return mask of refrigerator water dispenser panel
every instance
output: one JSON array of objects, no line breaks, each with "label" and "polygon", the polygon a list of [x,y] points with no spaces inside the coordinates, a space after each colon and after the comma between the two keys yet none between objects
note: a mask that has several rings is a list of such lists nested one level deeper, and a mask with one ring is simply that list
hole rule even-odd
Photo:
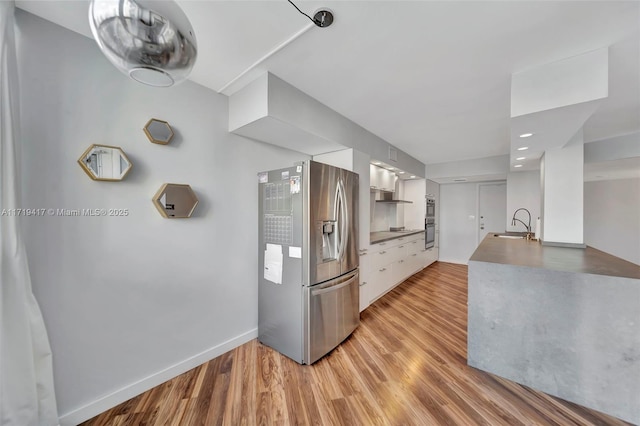
[{"label": "refrigerator water dispenser panel", "polygon": [[336,221],[329,220],[331,221],[323,221],[319,222],[322,228],[322,249],[318,252],[322,254],[322,261],[324,262],[333,260],[337,260],[338,254],[338,230]]}]

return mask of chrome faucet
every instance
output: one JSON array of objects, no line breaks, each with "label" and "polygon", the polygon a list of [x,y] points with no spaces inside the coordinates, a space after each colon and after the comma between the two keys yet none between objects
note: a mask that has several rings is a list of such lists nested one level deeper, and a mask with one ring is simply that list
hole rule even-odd
[{"label": "chrome faucet", "polygon": [[[531,215],[529,211],[525,208],[519,208],[514,212],[512,220],[512,226],[516,226],[516,221],[522,223],[525,227],[527,231],[527,236],[529,237],[531,233]],[[527,212],[528,216],[528,225],[519,219],[516,218],[516,214],[521,210],[523,210]]]}]

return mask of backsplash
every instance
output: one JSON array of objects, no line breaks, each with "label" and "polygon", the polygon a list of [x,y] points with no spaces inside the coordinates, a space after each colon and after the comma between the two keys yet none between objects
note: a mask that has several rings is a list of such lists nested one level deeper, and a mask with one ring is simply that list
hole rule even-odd
[{"label": "backsplash", "polygon": [[370,232],[388,231],[390,227],[399,227],[404,226],[404,205],[400,204],[384,203],[376,203],[375,198],[375,191],[371,191],[370,204]]}]

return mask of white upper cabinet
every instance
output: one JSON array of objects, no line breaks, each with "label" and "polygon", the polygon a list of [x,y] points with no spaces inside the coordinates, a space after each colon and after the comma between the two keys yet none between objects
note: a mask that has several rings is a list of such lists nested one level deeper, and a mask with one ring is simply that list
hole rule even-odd
[{"label": "white upper cabinet", "polygon": [[371,189],[377,189],[381,190],[395,192],[395,185],[397,177],[393,172],[383,168],[370,164],[370,185]]}]

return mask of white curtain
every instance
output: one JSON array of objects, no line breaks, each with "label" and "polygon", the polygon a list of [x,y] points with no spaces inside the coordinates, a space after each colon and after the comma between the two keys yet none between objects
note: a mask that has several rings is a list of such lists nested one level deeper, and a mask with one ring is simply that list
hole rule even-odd
[{"label": "white curtain", "polygon": [[19,139],[18,135],[19,121],[18,87],[14,29],[14,15],[15,5],[13,1],[0,1],[0,204],[0,425],[25,426],[58,425],[58,418],[53,383],[51,351],[43,319],[32,290],[26,254],[21,235],[20,223],[21,217],[13,215],[11,209],[20,208]]}]

